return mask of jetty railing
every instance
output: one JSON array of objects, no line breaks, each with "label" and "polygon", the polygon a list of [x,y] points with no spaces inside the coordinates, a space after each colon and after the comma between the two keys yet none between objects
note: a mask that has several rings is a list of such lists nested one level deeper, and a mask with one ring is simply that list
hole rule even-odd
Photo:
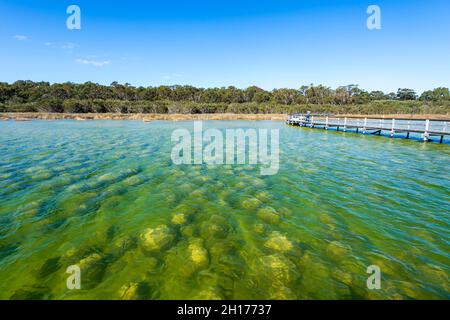
[{"label": "jetty railing", "polygon": [[419,134],[423,141],[429,141],[434,136],[440,137],[439,143],[443,143],[445,137],[450,135],[450,128],[449,121],[433,120],[419,120],[389,119],[381,118],[377,119],[371,118],[357,118],[321,116],[312,115],[308,117],[296,115],[292,115],[286,121],[287,124],[313,128],[334,129],[337,131],[346,131],[351,130],[357,133],[382,135],[382,132],[386,132],[392,137],[397,134],[403,133],[406,134],[406,138],[410,138],[410,134]]}]

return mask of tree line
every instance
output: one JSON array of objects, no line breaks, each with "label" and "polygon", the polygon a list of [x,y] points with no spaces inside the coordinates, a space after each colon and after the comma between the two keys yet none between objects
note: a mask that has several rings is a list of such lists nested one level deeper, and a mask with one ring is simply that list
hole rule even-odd
[{"label": "tree line", "polygon": [[308,110],[315,112],[350,113],[450,113],[450,92],[448,88],[441,87],[418,94],[413,89],[401,88],[396,92],[387,94],[381,91],[366,91],[355,85],[342,86],[335,89],[321,85],[302,86],[298,89],[289,89],[285,88],[268,91],[255,86],[241,89],[232,86],[220,88],[198,88],[191,86],[183,85],[151,87],[136,87],[129,84],[121,84],[114,82],[107,86],[89,82],[78,84],[69,82],[51,84],[47,82],[18,81],[11,84],[0,82],[0,112],[45,112],[68,113],[222,113],[226,112],[241,113],[278,113],[301,112]]}]

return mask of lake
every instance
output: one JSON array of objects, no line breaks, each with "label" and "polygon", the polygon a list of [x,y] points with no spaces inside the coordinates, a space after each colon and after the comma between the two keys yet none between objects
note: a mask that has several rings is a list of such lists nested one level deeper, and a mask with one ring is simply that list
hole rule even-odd
[{"label": "lake", "polygon": [[[279,129],[280,149],[278,174],[262,176],[257,165],[174,165],[171,159],[171,134],[177,128],[192,130],[193,122],[83,121],[58,120],[22,122],[0,121],[0,299],[449,299],[450,183],[450,145],[286,126],[282,121],[205,121],[202,126],[223,131],[236,128]],[[367,286],[367,267],[377,265],[381,272],[381,289],[372,291]],[[67,288],[67,268],[74,265],[81,269],[81,290]]]}]

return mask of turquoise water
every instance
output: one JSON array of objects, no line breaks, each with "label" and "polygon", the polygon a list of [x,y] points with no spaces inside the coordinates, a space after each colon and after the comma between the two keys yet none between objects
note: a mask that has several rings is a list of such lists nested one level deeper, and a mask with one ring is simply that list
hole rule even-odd
[{"label": "turquoise water", "polygon": [[[258,167],[247,165],[174,165],[171,160],[171,134],[177,127],[192,130],[193,122],[73,121],[39,121],[25,122],[3,121],[0,125],[0,299],[440,299],[449,299],[450,149],[448,145],[285,126],[282,122],[213,121],[203,122],[204,128],[259,128],[280,130],[280,171],[274,176],[261,176]],[[81,290],[68,290],[66,268],[74,264],[81,268]],[[366,268],[375,264],[381,268],[381,290],[368,290]]]}]

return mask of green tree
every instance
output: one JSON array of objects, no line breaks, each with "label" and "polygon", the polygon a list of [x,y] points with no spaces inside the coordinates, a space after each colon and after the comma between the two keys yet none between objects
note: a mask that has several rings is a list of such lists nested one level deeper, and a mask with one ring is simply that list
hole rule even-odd
[{"label": "green tree", "polygon": [[420,100],[427,101],[441,101],[450,100],[450,90],[444,87],[440,87],[433,90],[424,91],[420,98]]},{"label": "green tree", "polygon": [[405,88],[402,88],[398,89],[396,97],[399,100],[415,100],[417,99],[417,95],[415,91],[412,89]]}]

